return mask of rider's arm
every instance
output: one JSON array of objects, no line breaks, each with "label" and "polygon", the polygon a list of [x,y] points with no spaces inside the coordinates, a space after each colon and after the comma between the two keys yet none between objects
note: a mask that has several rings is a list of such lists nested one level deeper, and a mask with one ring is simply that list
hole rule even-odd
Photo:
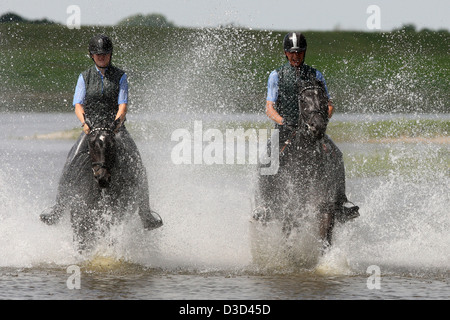
[{"label": "rider's arm", "polygon": [[85,114],[83,105],[79,103],[76,103],[75,106],[75,113],[80,122],[81,122],[83,130],[85,134],[88,134],[90,130],[89,126],[85,123]]},{"label": "rider's arm", "polygon": [[278,96],[278,74],[276,71],[272,71],[269,76],[267,87],[266,113],[266,114],[270,119],[274,121],[280,125],[282,125],[282,123],[283,119],[275,109],[275,104],[277,100]]},{"label": "rider's arm", "polygon": [[275,109],[274,107],[275,103],[276,102],[268,101],[266,103],[266,115],[271,119],[280,125],[284,124],[283,123],[283,119]]},{"label": "rider's arm", "polygon": [[73,100],[73,105],[75,109],[75,113],[77,117],[81,123],[83,128],[83,131],[87,134],[89,133],[89,129],[88,125],[85,124],[85,114],[83,105],[86,92],[84,79],[82,75],[80,74],[78,78],[78,79]]},{"label": "rider's arm", "polygon": [[328,100],[328,118],[331,118],[334,112],[334,107],[332,103],[332,100]]},{"label": "rider's arm", "polygon": [[332,103],[332,101],[329,94],[325,79],[322,73],[318,70],[316,70],[316,78],[323,83],[323,84],[329,100],[328,101],[328,118],[331,118],[334,112],[334,107]]},{"label": "rider's arm", "polygon": [[125,119],[127,111],[127,103],[121,103],[123,104],[119,104],[118,111],[116,115],[115,120],[119,119],[120,117],[120,124],[122,124],[122,123]]},{"label": "rider's arm", "polygon": [[121,77],[119,85],[120,85],[119,91],[118,102],[119,106],[118,107],[118,111],[116,115],[115,120],[120,119],[120,123],[119,124],[116,128],[118,129],[122,124],[125,120],[126,118],[128,99],[128,86],[127,75],[125,74]]}]

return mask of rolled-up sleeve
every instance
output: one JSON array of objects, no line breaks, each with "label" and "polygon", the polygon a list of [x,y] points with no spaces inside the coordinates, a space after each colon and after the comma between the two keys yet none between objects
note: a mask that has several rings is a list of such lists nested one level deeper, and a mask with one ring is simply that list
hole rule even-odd
[{"label": "rolled-up sleeve", "polygon": [[323,75],[320,71],[316,70],[316,77],[319,81],[323,82],[325,90],[329,99],[330,99],[330,94],[329,94],[325,79]]},{"label": "rolled-up sleeve", "polygon": [[77,103],[81,104],[84,104],[84,102],[86,91],[85,82],[83,76],[80,74],[78,78],[77,85],[76,84],[75,92],[73,100],[73,105],[74,107]]},{"label": "rolled-up sleeve", "polygon": [[276,102],[278,97],[278,74],[276,71],[272,71],[269,76],[267,88],[267,101]]},{"label": "rolled-up sleeve", "polygon": [[120,88],[119,89],[118,104],[128,103],[128,86],[127,75],[124,73],[120,80],[119,84]]}]

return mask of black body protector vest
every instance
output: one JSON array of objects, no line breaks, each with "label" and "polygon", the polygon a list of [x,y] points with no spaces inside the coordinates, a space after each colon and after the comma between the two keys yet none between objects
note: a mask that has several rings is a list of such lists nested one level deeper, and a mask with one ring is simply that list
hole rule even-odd
[{"label": "black body protector vest", "polygon": [[125,72],[111,65],[107,68],[102,82],[102,76],[101,74],[94,65],[82,73],[85,82],[86,90],[84,109],[86,116],[91,122],[94,127],[102,127],[110,125],[114,121],[118,111],[118,99],[120,88],[120,80],[124,73]]},{"label": "black body protector vest", "polygon": [[[294,124],[298,124],[300,117],[299,94],[302,89],[309,86],[319,86],[324,87],[324,83],[316,78],[316,69],[304,64],[303,64],[298,68],[296,68],[287,63],[286,64],[277,69],[278,77],[278,98],[274,107],[277,112],[285,119],[287,123]],[[276,125],[277,129],[283,130],[283,126]]]}]

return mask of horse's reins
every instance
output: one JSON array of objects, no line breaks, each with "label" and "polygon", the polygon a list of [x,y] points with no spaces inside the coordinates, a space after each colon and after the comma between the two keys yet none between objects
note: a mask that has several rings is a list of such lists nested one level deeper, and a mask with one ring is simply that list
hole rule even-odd
[{"label": "horse's reins", "polygon": [[289,140],[286,140],[283,147],[280,152],[282,155],[284,151],[287,146],[292,143],[291,140],[295,137],[297,130],[295,130],[288,139]]}]

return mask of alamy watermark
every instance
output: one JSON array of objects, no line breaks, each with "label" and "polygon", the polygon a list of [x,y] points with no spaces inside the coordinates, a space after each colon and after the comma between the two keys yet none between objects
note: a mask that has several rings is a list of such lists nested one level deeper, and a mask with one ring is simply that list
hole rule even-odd
[{"label": "alamy watermark", "polygon": [[67,7],[66,12],[69,15],[66,21],[66,26],[70,29],[80,29],[81,27],[81,10],[79,6],[77,5],[71,5]]},{"label": "alamy watermark", "polygon": [[378,290],[381,289],[381,270],[379,266],[376,265],[372,265],[367,268],[366,272],[370,275],[367,280],[367,288],[371,290],[376,289]]},{"label": "alamy watermark", "polygon": [[76,289],[80,289],[81,287],[81,274],[80,267],[76,265],[70,265],[66,270],[67,274],[71,274],[68,278],[66,282],[67,288],[71,290]]},{"label": "alamy watermark", "polygon": [[381,29],[381,10],[379,6],[377,5],[371,5],[367,7],[366,13],[371,15],[367,18],[366,23],[366,27],[371,30],[378,29],[376,30]]},{"label": "alamy watermark", "polygon": [[[273,175],[278,172],[279,164],[279,133],[277,129],[250,129],[244,130],[243,128],[231,129],[225,129],[225,133],[218,129],[211,128],[204,131],[202,121],[194,121],[194,125],[193,132],[183,128],[177,129],[171,134],[171,140],[179,142],[172,148],[171,155],[171,159],[174,164],[181,165],[179,164],[210,165],[216,164],[223,165],[241,165],[245,164],[256,165],[261,165],[260,173],[263,175]],[[269,151],[267,148],[269,137],[271,141]]]}]

